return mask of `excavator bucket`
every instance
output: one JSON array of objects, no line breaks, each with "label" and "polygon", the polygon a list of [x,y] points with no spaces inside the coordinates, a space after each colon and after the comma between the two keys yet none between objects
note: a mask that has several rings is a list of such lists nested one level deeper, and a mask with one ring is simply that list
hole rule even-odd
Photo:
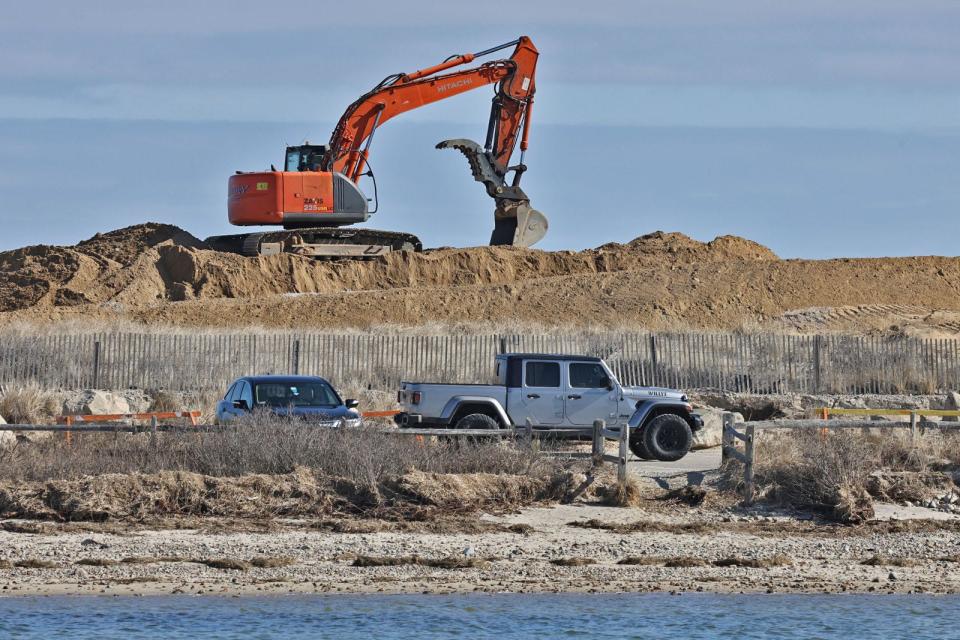
[{"label": "excavator bucket", "polygon": [[495,224],[490,241],[490,246],[507,245],[519,247],[530,247],[543,238],[546,233],[548,226],[546,216],[539,211],[532,208],[526,203],[506,202],[498,203],[494,213]]},{"label": "excavator bucket", "polygon": [[503,245],[521,247],[530,247],[543,238],[549,228],[546,216],[539,211],[530,207],[530,200],[519,186],[508,186],[503,183],[503,176],[499,175],[486,152],[478,143],[467,139],[453,139],[444,141],[435,146],[439,149],[453,148],[460,151],[467,158],[474,179],[484,184],[487,192],[495,201],[494,221],[495,225],[489,244],[493,246]]}]

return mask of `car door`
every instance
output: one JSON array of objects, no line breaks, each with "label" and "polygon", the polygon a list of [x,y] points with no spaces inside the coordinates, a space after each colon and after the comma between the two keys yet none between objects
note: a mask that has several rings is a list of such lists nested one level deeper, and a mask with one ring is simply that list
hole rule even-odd
[{"label": "car door", "polygon": [[233,401],[237,396],[241,382],[235,381],[230,387],[222,400],[217,404],[217,419],[222,422],[230,419],[233,415]]},{"label": "car door", "polygon": [[247,409],[237,409],[238,415],[243,415],[252,411],[255,406],[251,384],[247,381],[243,381],[239,392],[238,399],[245,401]]},{"label": "car door", "polygon": [[530,418],[535,425],[553,425],[563,423],[564,401],[560,363],[555,361],[539,360],[524,360],[523,385],[520,400],[523,408],[524,416],[515,416],[517,423],[522,423],[526,417]]},{"label": "car door", "polygon": [[611,390],[612,380],[604,367],[598,362],[582,362],[572,361],[566,363],[567,374],[566,378],[565,417],[567,423],[573,426],[588,426],[598,419],[605,420],[608,425],[617,422],[618,399],[615,390]]}]

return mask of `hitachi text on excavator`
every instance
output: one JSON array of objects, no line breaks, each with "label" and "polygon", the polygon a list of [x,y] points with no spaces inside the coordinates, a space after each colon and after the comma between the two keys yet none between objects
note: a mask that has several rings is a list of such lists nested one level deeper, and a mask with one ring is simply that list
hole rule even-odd
[{"label": "hitachi text on excavator", "polygon": [[[494,227],[489,244],[530,247],[545,235],[548,224],[545,215],[534,209],[519,183],[527,168],[523,161],[528,145],[538,51],[527,36],[474,54],[456,55],[439,64],[415,72],[390,75],[350,105],[342,115],[327,145],[303,145],[287,147],[284,171],[238,172],[230,177],[228,187],[228,219],[234,226],[267,225],[283,226],[283,230],[211,237],[206,242],[215,248],[251,256],[289,252],[312,257],[371,257],[398,250],[422,250],[420,239],[411,234],[347,226],[365,222],[376,210],[358,184],[362,177],[371,177],[376,195],[376,183],[368,161],[374,134],[387,120],[414,109],[488,85],[496,85],[484,146],[467,139],[446,140],[435,146],[460,150],[466,157],[474,177],[495,201]],[[513,46],[512,56],[456,71],[449,70]],[[509,165],[519,137],[520,157],[517,165]]]}]

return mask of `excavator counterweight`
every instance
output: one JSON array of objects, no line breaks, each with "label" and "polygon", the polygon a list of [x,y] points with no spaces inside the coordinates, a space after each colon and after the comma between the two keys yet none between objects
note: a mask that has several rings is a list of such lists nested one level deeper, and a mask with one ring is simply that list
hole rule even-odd
[{"label": "excavator counterweight", "polygon": [[[420,240],[410,234],[344,227],[367,221],[374,212],[358,183],[362,177],[374,177],[368,163],[370,147],[377,128],[396,115],[487,85],[496,85],[484,146],[467,139],[447,140],[436,147],[457,149],[467,157],[473,175],[495,201],[494,227],[489,244],[528,247],[540,240],[548,230],[546,216],[531,207],[529,199],[520,186],[528,140],[538,52],[528,37],[523,36],[514,41],[477,53],[452,56],[442,63],[414,72],[389,76],[345,109],[327,145],[288,146],[284,171],[238,172],[230,178],[228,188],[228,216],[232,225],[281,225],[286,231],[272,231],[207,238],[213,247],[252,255],[287,252],[314,257],[370,257],[397,250],[421,250]],[[485,62],[473,68],[452,70],[510,46],[515,48],[510,58]],[[509,162],[519,139],[520,162],[514,167]],[[506,175],[514,173],[509,185]]]}]

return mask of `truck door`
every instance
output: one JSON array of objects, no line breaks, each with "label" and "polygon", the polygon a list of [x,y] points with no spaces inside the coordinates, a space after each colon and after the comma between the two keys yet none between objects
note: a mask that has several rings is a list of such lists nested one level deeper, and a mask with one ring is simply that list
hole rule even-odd
[{"label": "truck door", "polygon": [[564,405],[564,397],[561,382],[560,362],[550,361],[524,360],[523,384],[520,396],[520,402],[523,409],[522,415],[511,412],[516,424],[522,424],[527,416],[531,419],[534,425],[550,425],[559,424],[563,421]]},{"label": "truck door", "polygon": [[613,381],[599,362],[572,362],[566,363],[568,370],[565,403],[566,422],[575,426],[588,426],[598,419],[605,420],[608,425],[617,422],[618,399],[616,390],[611,389]]}]

